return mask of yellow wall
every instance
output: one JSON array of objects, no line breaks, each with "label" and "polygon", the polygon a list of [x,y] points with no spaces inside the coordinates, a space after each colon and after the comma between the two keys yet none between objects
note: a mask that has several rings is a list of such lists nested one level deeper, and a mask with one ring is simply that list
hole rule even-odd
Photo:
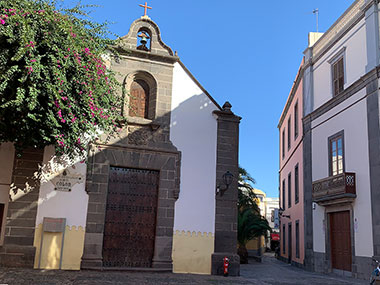
[{"label": "yellow wall", "polygon": [[173,238],[173,250],[172,254],[173,262],[173,271],[176,273],[188,273],[207,274],[211,274],[211,256],[214,251],[214,237],[212,233],[203,233],[197,232],[183,231],[175,231]]},{"label": "yellow wall", "polygon": [[264,236],[262,236],[258,238],[255,238],[249,241],[246,246],[247,250],[257,250],[261,248],[265,248],[265,240]]},{"label": "yellow wall", "polygon": [[[80,264],[84,245],[85,229],[81,227],[69,226],[66,226],[65,233],[64,248],[63,252],[62,269],[71,270],[80,270]],[[62,233],[51,233],[45,232],[44,235],[42,252],[40,268],[45,269],[59,269],[60,256],[62,241]],[[42,224],[39,224],[35,232],[34,245],[36,248],[36,252],[34,268],[38,268],[42,228]]]}]

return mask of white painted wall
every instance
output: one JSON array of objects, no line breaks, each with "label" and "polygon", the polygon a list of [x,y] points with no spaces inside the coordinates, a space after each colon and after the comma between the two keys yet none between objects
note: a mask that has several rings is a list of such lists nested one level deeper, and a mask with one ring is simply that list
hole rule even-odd
[{"label": "white painted wall", "polygon": [[313,65],[314,83],[314,102],[313,106],[314,110],[321,106],[333,97],[332,88],[332,80],[331,65],[328,61],[331,59],[345,47],[345,81],[344,88],[348,87],[366,73],[367,57],[365,20],[363,19],[343,37],[324,55]]},{"label": "white painted wall", "polygon": [[[368,149],[367,110],[365,95],[365,88],[339,105],[312,122],[312,159],[313,163],[312,172],[312,179],[313,181],[328,177],[328,138],[338,132],[344,129],[345,167],[345,172],[356,172],[356,185],[357,197],[353,205],[354,216],[357,226],[354,232],[355,236],[355,254],[358,256],[373,256],[372,224],[371,207]],[[318,207],[313,212],[314,249],[321,252],[324,247],[324,238],[319,238],[320,222],[322,218]],[[343,110],[347,107],[353,104],[350,108]]]},{"label": "white painted wall", "polygon": [[325,253],[326,249],[325,248],[325,236],[326,232],[325,223],[324,218],[325,220],[325,209],[317,204],[315,204],[315,208],[312,213],[313,217],[313,249],[316,253],[317,252]]},{"label": "white painted wall", "polygon": [[212,113],[217,107],[203,92],[179,63],[175,63],[173,73],[173,84],[170,138],[173,143],[182,153],[181,174],[180,195],[175,207],[175,212],[174,231],[179,230],[214,233],[215,215],[216,159],[217,135],[217,122]]},{"label": "white painted wall", "polygon": [[[36,221],[36,226],[42,223],[44,217],[62,218],[66,218],[66,226],[81,226],[85,229],[86,223],[88,200],[88,195],[85,191],[86,163],[77,162],[73,165],[66,166],[54,164],[54,166],[60,171],[66,169],[73,174],[75,173],[80,174],[84,177],[83,182],[74,185],[71,192],[67,192],[55,191],[53,183],[50,181],[58,174],[50,172],[45,175],[46,180],[41,183],[38,203],[38,207]],[[44,165],[50,162],[54,154],[54,147],[46,147],[44,153],[43,161]]]}]

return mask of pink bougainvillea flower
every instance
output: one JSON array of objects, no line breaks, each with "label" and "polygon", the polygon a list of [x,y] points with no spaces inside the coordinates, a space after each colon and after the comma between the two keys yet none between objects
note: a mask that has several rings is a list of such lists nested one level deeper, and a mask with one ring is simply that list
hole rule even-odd
[{"label": "pink bougainvillea flower", "polygon": [[0,20],[0,24],[4,25],[5,24],[5,20],[1,19]]}]

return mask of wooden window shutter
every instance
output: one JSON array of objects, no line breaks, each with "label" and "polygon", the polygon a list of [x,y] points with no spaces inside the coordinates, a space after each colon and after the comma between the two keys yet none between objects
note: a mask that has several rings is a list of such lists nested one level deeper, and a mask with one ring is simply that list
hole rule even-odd
[{"label": "wooden window shutter", "polygon": [[135,80],[131,85],[130,89],[129,112],[129,116],[133,117],[137,117],[148,118],[148,114],[149,94],[149,88],[147,84],[143,81],[141,80]]},{"label": "wooden window shutter", "polygon": [[344,67],[343,58],[342,56],[333,66],[333,80],[334,96],[338,95],[344,88]]}]

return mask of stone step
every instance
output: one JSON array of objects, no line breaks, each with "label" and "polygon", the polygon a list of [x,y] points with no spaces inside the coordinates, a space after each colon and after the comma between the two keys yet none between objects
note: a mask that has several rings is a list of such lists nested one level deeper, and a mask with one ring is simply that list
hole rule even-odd
[{"label": "stone step", "polygon": [[5,267],[14,267],[33,268],[34,264],[35,252],[36,248],[32,246],[23,246],[5,245],[0,248],[0,266]]}]

